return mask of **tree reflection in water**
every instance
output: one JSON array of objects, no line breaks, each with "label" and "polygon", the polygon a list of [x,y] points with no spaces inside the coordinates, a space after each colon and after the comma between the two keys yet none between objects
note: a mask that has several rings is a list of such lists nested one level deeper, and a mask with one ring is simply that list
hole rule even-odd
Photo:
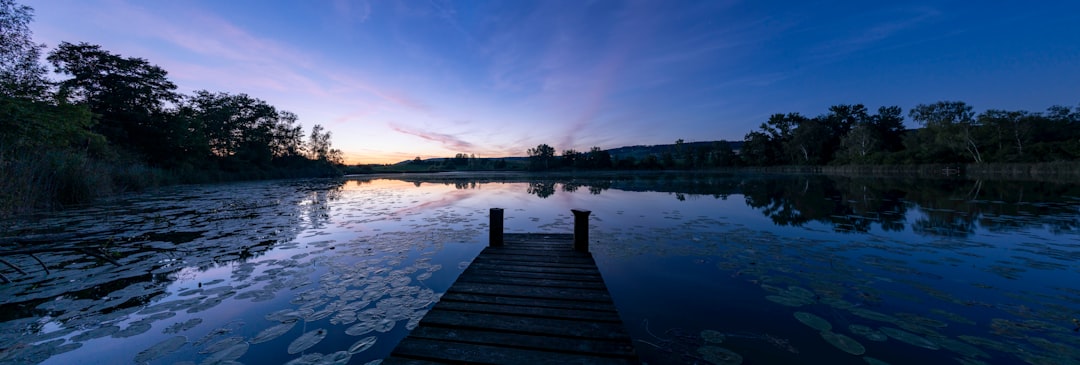
[{"label": "tree reflection in water", "polygon": [[956,178],[933,179],[760,174],[644,173],[628,174],[600,173],[577,175],[531,175],[517,174],[495,175],[436,175],[408,176],[401,179],[418,185],[424,182],[452,184],[459,189],[474,189],[489,183],[527,183],[527,193],[542,198],[551,197],[559,191],[573,193],[584,187],[592,194],[601,194],[606,190],[669,192],[679,201],[704,197],[726,200],[730,195],[742,195],[747,206],[757,209],[779,226],[801,226],[814,222],[828,225],[836,232],[867,232],[875,225],[885,232],[903,231],[910,214],[914,214],[910,228],[918,234],[947,237],[967,237],[979,226],[994,231],[1008,231],[1045,226],[1057,233],[1076,231],[1080,226],[1076,213],[1080,200],[1065,198],[1080,196],[1080,186],[1061,182],[967,180]]}]

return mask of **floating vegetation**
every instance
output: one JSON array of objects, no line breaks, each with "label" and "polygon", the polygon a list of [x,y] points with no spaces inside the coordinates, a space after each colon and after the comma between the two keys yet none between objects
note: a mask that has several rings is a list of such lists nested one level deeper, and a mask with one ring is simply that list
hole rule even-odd
[{"label": "floating vegetation", "polygon": [[375,344],[377,340],[377,336],[369,336],[359,340],[349,347],[348,352],[350,354],[354,354],[362,352],[370,348]]},{"label": "floating vegetation", "polygon": [[120,331],[120,327],[112,325],[107,326],[99,327],[92,330],[86,331],[82,333],[71,338],[72,341],[81,342],[93,339],[98,338],[109,336],[114,334]]},{"label": "floating vegetation", "polygon": [[289,361],[284,364],[287,365],[311,365],[322,364],[325,355],[318,353],[309,353]]},{"label": "floating vegetation", "polygon": [[180,333],[189,330],[202,323],[204,321],[200,318],[193,318],[186,321],[182,322],[175,323],[163,330],[163,333],[169,334],[176,333]]},{"label": "floating vegetation", "polygon": [[852,355],[861,355],[865,353],[865,347],[855,340],[847,336],[829,331],[820,332],[821,337],[834,346]]},{"label": "floating vegetation", "polygon": [[845,310],[849,310],[855,308],[855,304],[839,298],[826,297],[821,300],[822,303],[830,306],[837,309]]},{"label": "floating vegetation", "polygon": [[780,295],[770,295],[765,297],[766,299],[775,303],[787,306],[794,307],[799,307],[805,305],[812,304],[812,301],[804,298],[793,297]]},{"label": "floating vegetation", "polygon": [[345,333],[352,336],[361,336],[373,332],[378,324],[378,322],[374,321],[365,321],[363,322],[357,323],[351,326],[345,330]]},{"label": "floating vegetation", "polygon": [[220,340],[205,347],[198,352],[201,354],[205,354],[218,352],[222,350],[244,342],[246,338],[238,336],[234,336]]},{"label": "floating vegetation", "polygon": [[971,325],[975,325],[977,323],[972,320],[954,313],[935,308],[930,310],[930,312],[938,315],[950,321],[961,324]]},{"label": "floating vegetation", "polygon": [[887,336],[912,345],[932,350],[936,350],[940,349],[940,346],[918,335],[899,329],[887,327],[881,327],[880,331],[886,334]]},{"label": "floating vegetation", "polygon": [[256,344],[269,341],[277,338],[288,332],[293,328],[294,328],[297,322],[293,321],[283,323],[264,329],[251,339],[250,344]]},{"label": "floating vegetation", "polygon": [[389,332],[396,325],[396,321],[386,318],[379,320],[375,325],[374,330],[378,332],[384,332],[382,333]]},{"label": "floating vegetation", "polygon": [[717,344],[723,343],[726,337],[723,333],[713,330],[704,330],[701,332],[701,336],[704,341],[708,343]]},{"label": "floating vegetation", "polygon": [[955,339],[947,337],[934,337],[934,342],[944,349],[951,351],[967,358],[984,358],[988,359],[992,356],[984,351],[968,343]]},{"label": "floating vegetation", "polygon": [[287,352],[290,354],[295,354],[303,351],[313,346],[325,338],[328,332],[324,329],[319,329],[313,330],[303,334],[292,342],[288,347]]},{"label": "floating vegetation", "polygon": [[1011,352],[1015,348],[1002,342],[982,337],[970,335],[959,335],[958,338],[970,344],[1002,352]]},{"label": "floating vegetation", "polygon": [[860,317],[876,321],[891,323],[896,323],[900,320],[898,318],[875,311],[863,308],[852,308],[850,311],[851,313]]},{"label": "floating vegetation", "polygon": [[807,299],[813,301],[816,295],[811,291],[807,289],[797,286],[789,286],[784,294],[788,296]]},{"label": "floating vegetation", "polygon": [[968,358],[956,358],[957,362],[962,365],[990,365],[990,364],[984,361],[978,359]]},{"label": "floating vegetation", "polygon": [[864,325],[852,324],[848,328],[851,333],[864,337],[872,341],[883,342],[887,340],[888,336],[883,333],[872,328]]},{"label": "floating vegetation", "polygon": [[867,364],[872,365],[890,365],[889,363],[872,357],[866,356],[864,356],[863,359]]},{"label": "floating vegetation", "polygon": [[137,363],[143,363],[151,361],[176,351],[185,344],[187,343],[187,337],[183,336],[175,336],[158,343],[136,354],[134,361]]},{"label": "floating vegetation", "polygon": [[352,357],[354,353],[347,351],[338,351],[324,356],[318,364],[321,365],[343,365],[348,364]]},{"label": "floating vegetation", "polygon": [[948,323],[934,319],[921,316],[915,314],[905,313],[897,313],[896,317],[901,319],[902,321],[896,323],[909,323],[920,326],[935,328],[943,328],[948,327]]},{"label": "floating vegetation", "polygon": [[698,348],[697,353],[701,355],[703,359],[717,365],[737,365],[743,363],[743,357],[740,355],[728,349],[722,347],[710,345],[706,345]]},{"label": "floating vegetation", "polygon": [[217,364],[232,361],[238,359],[248,351],[250,345],[246,342],[240,342],[215,352],[212,354],[201,363],[206,364]]},{"label": "floating vegetation", "polygon": [[829,331],[832,329],[832,325],[825,319],[813,314],[806,312],[800,312],[794,312],[794,317],[801,322],[806,325],[818,331],[824,332],[825,331]]}]

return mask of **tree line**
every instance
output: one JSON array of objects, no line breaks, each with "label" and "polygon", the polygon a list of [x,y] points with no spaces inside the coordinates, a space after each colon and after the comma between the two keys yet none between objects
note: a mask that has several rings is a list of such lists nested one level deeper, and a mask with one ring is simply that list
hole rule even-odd
[{"label": "tree line", "polygon": [[1080,107],[1051,106],[1046,112],[992,109],[976,114],[971,106],[961,101],[940,101],[934,104],[918,104],[906,114],[919,126],[914,129],[905,129],[902,109],[897,106],[882,107],[873,115],[861,104],[831,106],[826,114],[811,118],[795,113],[773,115],[756,130],[746,134],[741,155],[745,164],[756,166],[787,165],[906,164],[945,163],[1032,163],[1080,159]]},{"label": "tree line", "polygon": [[[33,41],[29,25],[33,18],[33,9],[10,0],[0,0],[0,151],[0,213],[29,209],[34,205],[82,202],[101,194],[171,182],[196,182],[298,176],[338,175],[343,153],[331,146],[331,133],[317,124],[305,135],[296,114],[279,109],[251,95],[201,90],[189,95],[180,94],[164,69],[142,58],[121,56],[94,44],[63,42],[47,53],[47,65],[38,62],[47,46]],[[49,65],[60,81],[48,79]]]},{"label": "tree line", "polygon": [[595,147],[586,154],[567,149],[561,156],[556,156],[554,148],[544,143],[528,150],[529,169],[538,170],[570,167],[582,169],[701,169],[722,167],[860,165],[1031,163],[1080,160],[1080,107],[1052,106],[1044,112],[992,109],[976,114],[972,106],[960,101],[939,101],[934,104],[918,104],[906,114],[919,128],[905,128],[903,110],[898,106],[882,106],[873,114],[863,104],[845,104],[829,107],[826,113],[815,117],[807,117],[797,113],[775,113],[756,130],[747,133],[741,143],[724,141],[685,143],[681,138],[673,145],[653,146],[646,155],[614,154]]}]

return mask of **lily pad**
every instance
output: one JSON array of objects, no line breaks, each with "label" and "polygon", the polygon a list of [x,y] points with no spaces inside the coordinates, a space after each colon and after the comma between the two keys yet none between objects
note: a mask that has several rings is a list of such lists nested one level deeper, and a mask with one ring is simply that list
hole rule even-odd
[{"label": "lily pad", "polygon": [[308,353],[310,354],[305,354],[300,357],[296,358],[285,363],[285,365],[310,365],[321,364],[323,359],[325,356],[320,353]]},{"label": "lily pad", "polygon": [[163,332],[167,334],[174,333],[178,333],[189,330],[202,323],[203,320],[200,318],[193,318],[183,322],[178,322],[173,324],[166,328]]},{"label": "lily pad", "polygon": [[797,286],[789,286],[785,294],[788,296],[790,296],[807,299],[811,299],[815,297],[814,292],[804,288]]},{"label": "lily pad", "polygon": [[850,312],[855,315],[868,319],[878,321],[891,323],[895,323],[899,321],[899,319],[895,317],[871,310],[863,308],[853,308]]},{"label": "lily pad", "polygon": [[157,343],[149,348],[138,353],[134,359],[136,363],[145,363],[159,358],[175,351],[188,342],[186,336],[176,336]]},{"label": "lily pad", "polygon": [[375,330],[376,326],[378,325],[378,321],[366,321],[358,323],[351,326],[345,330],[345,333],[352,336],[359,336],[367,334]]},{"label": "lily pad", "polygon": [[743,361],[743,357],[735,352],[719,346],[706,345],[698,348],[697,351],[705,360],[718,365],[740,365]]},{"label": "lily pad", "polygon": [[232,361],[238,359],[248,351],[250,345],[246,342],[241,342],[231,346],[214,353],[202,362],[204,364],[217,364]]},{"label": "lily pad", "polygon": [[825,319],[813,314],[806,312],[800,312],[794,312],[794,317],[801,322],[806,325],[816,330],[821,331],[829,331],[832,329],[832,325]]},{"label": "lily pad", "polygon": [[811,304],[812,302],[804,298],[794,297],[790,296],[774,295],[769,295],[764,298],[770,301],[779,304],[792,307],[798,307],[804,305]]},{"label": "lily pad", "polygon": [[862,344],[851,338],[845,335],[836,333],[829,331],[822,331],[821,336],[828,342],[834,346],[844,351],[853,355],[861,355],[865,353],[865,348]]},{"label": "lily pad", "polygon": [[873,341],[882,342],[887,341],[888,337],[887,335],[870,327],[862,325],[853,324],[848,327],[850,332],[857,335],[862,336],[869,340]]},{"label": "lily pad", "polygon": [[382,332],[383,333],[388,332],[396,326],[396,321],[389,319],[382,319],[375,325],[374,330],[378,332]]},{"label": "lily pad", "polygon": [[881,327],[880,330],[890,337],[912,345],[933,350],[937,350],[941,347],[925,338],[903,330],[887,327]]},{"label": "lily pad", "polygon": [[867,357],[863,357],[863,360],[867,363],[871,365],[890,365],[890,364],[884,361],[871,357],[865,356]]},{"label": "lily pad", "polygon": [[297,322],[293,321],[279,324],[265,329],[263,330],[251,340],[251,344],[256,344],[269,341],[281,336],[291,330],[295,326]]},{"label": "lily pad", "polygon": [[718,331],[712,330],[704,330],[701,332],[701,336],[704,341],[708,343],[718,344],[724,342],[726,336],[722,333]]},{"label": "lily pad", "polygon": [[233,337],[225,338],[207,346],[198,353],[202,354],[215,353],[240,343],[244,342],[244,337],[235,336]]},{"label": "lily pad", "polygon": [[945,337],[940,338],[935,338],[936,343],[943,348],[951,351],[968,358],[991,358],[990,354],[966,342],[951,338]]},{"label": "lily pad", "polygon": [[303,351],[313,346],[325,338],[327,334],[327,330],[320,328],[303,334],[291,343],[288,347],[287,352],[290,354],[295,354]]},{"label": "lily pad", "polygon": [[346,351],[338,351],[324,356],[318,364],[321,365],[344,365],[348,363],[351,358],[353,354]]},{"label": "lily pad", "polygon": [[377,340],[377,336],[370,336],[361,339],[355,343],[348,349],[348,353],[353,354],[359,353],[364,351],[370,348],[375,344]]}]

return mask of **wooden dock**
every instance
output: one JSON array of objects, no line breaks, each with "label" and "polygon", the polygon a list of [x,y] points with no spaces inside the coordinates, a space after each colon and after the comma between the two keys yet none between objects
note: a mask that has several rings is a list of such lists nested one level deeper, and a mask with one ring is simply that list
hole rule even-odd
[{"label": "wooden dock", "polygon": [[[575,236],[570,234],[527,234],[501,235],[501,224],[493,224],[492,244],[481,252],[413,331],[399,344],[383,364],[467,363],[488,364],[498,363],[621,364],[640,363],[636,353],[591,254],[574,245]],[[577,240],[587,239],[576,227]],[[502,223],[501,209],[496,218]]]}]

